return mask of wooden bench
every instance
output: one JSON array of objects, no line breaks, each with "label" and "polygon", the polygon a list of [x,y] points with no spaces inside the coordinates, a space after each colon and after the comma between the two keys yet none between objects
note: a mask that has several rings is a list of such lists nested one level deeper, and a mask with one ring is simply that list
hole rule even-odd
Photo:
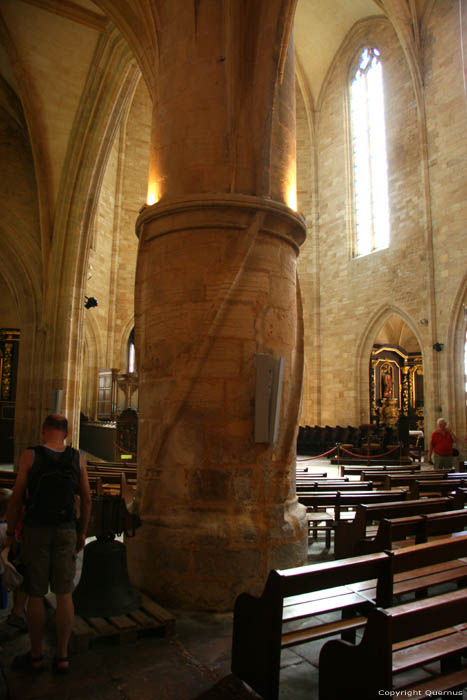
[{"label": "wooden bench", "polygon": [[[411,594],[418,596],[426,596],[429,589],[437,586],[449,584],[458,586],[467,584],[467,534],[462,534],[458,536],[432,540],[428,542],[401,548],[387,552],[392,557],[392,590],[393,598],[397,596]],[[350,588],[371,600],[375,600],[377,587],[382,583],[375,581],[368,581],[355,584]]]},{"label": "wooden bench", "polygon": [[87,463],[88,467],[93,467],[97,468],[110,469],[114,468],[116,469],[123,468],[128,469],[137,470],[137,464],[123,460],[120,462],[114,462],[100,461],[89,459],[88,458]]},{"label": "wooden bench", "polygon": [[[348,584],[366,580],[372,577],[378,579],[377,602],[382,605],[390,600],[390,559],[386,553],[324,563],[292,569],[270,571],[262,596],[258,597],[245,593],[238,596],[234,610],[232,648],[232,673],[247,683],[264,698],[278,699],[281,650],[287,648],[341,633],[348,637],[365,624],[368,611],[373,607],[373,603],[348,588]],[[331,611],[341,611],[342,619],[332,622],[323,622],[316,616]]]},{"label": "wooden bench", "polygon": [[106,494],[115,495],[122,495],[122,483],[124,483],[127,493],[130,489],[134,494],[136,479],[135,477],[128,478],[125,472],[118,473],[112,473],[108,474],[103,472],[88,474],[88,478],[91,492],[96,495],[102,495]]},{"label": "wooden bench", "polygon": [[445,536],[451,533],[458,533],[463,531],[467,526],[467,509],[462,509],[424,515],[422,523],[418,529],[416,535],[416,543],[426,542],[430,537]]},{"label": "wooden bench", "polygon": [[16,479],[17,473],[9,470],[0,470],[0,487],[4,488],[13,489]]},{"label": "wooden bench", "polygon": [[448,495],[453,492],[459,487],[464,488],[467,486],[467,481],[464,479],[434,479],[424,480],[415,480],[410,486],[410,494],[411,498],[420,498],[424,494]]},{"label": "wooden bench", "polygon": [[[357,646],[337,640],[330,640],[322,648],[319,660],[319,700],[375,700],[383,695],[396,697],[393,688],[397,688],[401,697],[428,697],[438,692],[462,689],[467,683],[467,667],[461,668],[460,656],[467,651],[467,590],[460,590],[436,596],[427,600],[408,603],[387,609],[377,608],[370,611],[363,638]],[[399,677],[402,672],[440,661],[440,672],[427,681],[411,682]]]},{"label": "wooden bench", "polygon": [[[376,605],[385,608],[391,607],[395,595],[420,592],[430,586],[445,582],[459,583],[467,576],[467,564],[458,558],[467,554],[467,535],[456,539],[440,540],[435,543],[423,544],[395,552],[379,553],[286,570],[275,570],[270,573],[261,597],[257,597],[244,593],[237,597],[234,610],[232,650],[232,672],[248,684],[264,698],[276,700],[279,692],[281,650],[338,634],[349,643],[358,628],[365,627],[367,617]],[[323,613],[341,612],[341,618],[332,622],[324,622],[320,617]],[[333,670],[340,676],[341,670],[337,664]],[[350,697],[343,693],[338,699]]]},{"label": "wooden bench", "polygon": [[133,468],[132,465],[127,465],[123,464],[118,466],[108,466],[103,463],[98,465],[88,463],[87,468],[88,474],[99,474],[103,473],[108,474],[119,474],[123,472],[129,477],[136,478],[137,472],[136,468]]},{"label": "wooden bench", "polygon": [[[317,483],[324,484],[333,484],[337,487],[342,484],[346,484],[350,483],[349,478],[348,477],[341,479],[314,479],[310,478],[304,479],[296,479],[296,488],[301,489],[306,488],[307,485],[313,485]],[[351,483],[356,483],[355,481]]]},{"label": "wooden bench", "polygon": [[296,467],[296,472],[297,476],[300,475],[309,475],[313,477],[314,478],[327,478],[327,472],[320,471],[320,472],[315,471],[311,470],[307,467],[304,468]]},{"label": "wooden bench", "polygon": [[349,556],[354,556],[361,548],[361,544],[368,536],[367,528],[372,523],[387,519],[406,517],[429,513],[436,513],[445,510],[455,510],[458,506],[458,501],[450,497],[439,497],[441,498],[396,501],[379,504],[362,503],[357,506],[355,517],[352,522],[337,522],[335,528],[334,552],[337,559]]},{"label": "wooden bench", "polygon": [[305,474],[296,474],[296,482],[320,481],[325,482],[332,481],[344,483],[351,481],[349,477],[322,477],[318,475],[311,473]]},{"label": "wooden bench", "polygon": [[361,555],[427,542],[430,538],[441,537],[455,533],[462,533],[467,525],[467,509],[463,509],[429,514],[422,514],[401,518],[381,519],[375,538],[366,538],[360,541],[355,549],[355,553]]},{"label": "wooden bench", "polygon": [[359,481],[347,482],[342,482],[330,480],[331,481],[318,481],[301,484],[302,483],[296,485],[296,491],[300,494],[308,492],[319,491],[323,492],[330,491],[345,493],[353,491],[371,491],[373,488],[373,482],[369,481],[363,482]]},{"label": "wooden bench", "polygon": [[337,491],[318,491],[306,493],[298,492],[297,495],[299,502],[306,506],[308,510],[307,516],[309,525],[309,529],[313,538],[317,537],[318,530],[325,531],[325,546],[330,549],[331,534],[335,529],[338,522],[342,519],[344,510],[357,508],[362,503],[383,503],[391,499],[391,501],[406,500],[407,491],[352,491],[348,492],[339,490]]},{"label": "wooden bench", "polygon": [[434,471],[430,470],[424,470],[411,473],[394,473],[388,472],[378,475],[382,488],[390,489],[391,488],[410,487],[414,481],[423,479],[424,480],[447,480],[447,472]]},{"label": "wooden bench", "polygon": [[340,465],[340,476],[350,475],[349,476],[355,475],[359,476],[362,471],[369,472],[374,472],[389,471],[394,473],[403,472],[414,473],[421,470],[421,464],[417,464],[399,465],[386,465],[378,466],[358,465],[360,466],[352,465]]}]

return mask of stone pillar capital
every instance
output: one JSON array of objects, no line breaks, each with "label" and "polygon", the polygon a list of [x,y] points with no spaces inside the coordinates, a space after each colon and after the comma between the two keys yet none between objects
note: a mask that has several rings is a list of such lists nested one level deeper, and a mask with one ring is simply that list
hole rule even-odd
[{"label": "stone pillar capital", "polygon": [[229,228],[240,230],[249,228],[255,216],[261,216],[260,229],[261,233],[281,238],[295,249],[297,253],[306,236],[306,224],[304,216],[298,213],[281,203],[267,198],[235,193],[206,194],[202,193],[173,199],[163,199],[153,205],[144,207],[136,221],[136,232],[141,242],[146,243],[158,237],[179,232],[213,227],[222,229]]}]

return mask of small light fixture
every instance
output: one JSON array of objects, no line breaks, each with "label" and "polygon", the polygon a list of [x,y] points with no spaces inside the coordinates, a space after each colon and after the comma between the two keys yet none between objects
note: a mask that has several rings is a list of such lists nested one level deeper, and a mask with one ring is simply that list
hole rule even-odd
[{"label": "small light fixture", "polygon": [[428,325],[428,319],[424,318],[421,318],[423,319],[419,319],[421,320],[419,321],[421,325],[426,326]]},{"label": "small light fixture", "polygon": [[438,352],[440,352],[443,350],[444,346],[444,344],[441,344],[437,342],[433,345],[433,349]]},{"label": "small light fixture", "polygon": [[99,306],[98,305],[98,302],[96,298],[92,297],[89,297],[85,296],[85,308],[88,309]]}]

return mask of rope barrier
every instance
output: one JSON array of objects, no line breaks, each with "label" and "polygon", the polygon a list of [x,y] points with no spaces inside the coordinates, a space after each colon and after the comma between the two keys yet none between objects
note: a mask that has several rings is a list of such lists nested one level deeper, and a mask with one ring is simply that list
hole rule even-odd
[{"label": "rope barrier", "polygon": [[123,453],[129,454],[136,458],[137,458],[137,454],[134,453],[129,450],[123,448],[115,442],[114,441],[114,446],[118,449]]},{"label": "rope barrier", "polygon": [[313,457],[296,459],[297,462],[305,461],[309,461],[321,458],[326,456],[337,450],[337,449],[338,448],[334,447],[328,451],[320,455],[314,456]]},{"label": "rope barrier", "polygon": [[371,461],[373,459],[379,459],[388,455],[400,449],[399,446],[393,448],[387,452],[369,456],[371,455],[359,454],[353,453],[344,448],[341,448],[342,452],[357,458],[360,459],[367,459]]}]

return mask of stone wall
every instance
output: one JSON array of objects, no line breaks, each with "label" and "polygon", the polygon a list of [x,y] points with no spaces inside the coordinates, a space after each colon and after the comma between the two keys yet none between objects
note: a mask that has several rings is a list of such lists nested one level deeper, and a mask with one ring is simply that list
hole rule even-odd
[{"label": "stone wall", "polygon": [[[377,18],[357,24],[342,44],[317,100],[316,125],[311,124],[301,100],[297,99],[297,144],[299,207],[316,230],[309,232],[299,260],[299,266],[305,314],[306,364],[317,376],[306,375],[301,423],[343,425],[366,422],[369,416],[368,383],[369,354],[376,335],[390,313],[398,313],[413,331],[423,352],[425,377],[426,427],[429,431],[440,411],[449,416],[452,409],[448,387],[456,380],[448,365],[448,354],[433,352],[433,342],[447,343],[453,298],[463,299],[460,289],[465,283],[465,249],[466,185],[465,157],[466,153],[466,117],[463,87],[457,2],[436,3],[424,54],[427,123],[425,127],[424,103],[417,103],[416,92],[407,59],[389,22]],[[351,61],[367,42],[380,48],[383,60],[391,221],[391,243],[389,248],[360,258],[352,258],[352,201],[350,185],[351,161],[347,87]],[[319,215],[312,219],[309,197],[310,187]],[[316,154],[317,190],[313,192],[313,150]],[[320,348],[313,341],[312,329],[319,328]],[[316,133],[316,145],[307,137],[306,122],[310,133]],[[319,287],[319,297],[313,294],[313,284]],[[428,319],[428,326],[420,325],[420,319]],[[321,361],[315,362],[318,349]],[[319,326],[315,318],[319,308]]]},{"label": "stone wall", "polygon": [[[463,351],[466,323],[462,303],[467,304],[466,248],[467,244],[467,101],[464,84],[459,6],[454,0],[446,0],[435,4],[428,30],[424,54],[426,107],[431,199],[433,220],[434,264],[434,279],[436,302],[437,341],[444,344],[444,349],[438,356],[440,371],[440,412],[451,422],[459,437],[465,434],[466,418],[463,369],[459,356]],[[466,30],[464,25],[464,43]]]}]

